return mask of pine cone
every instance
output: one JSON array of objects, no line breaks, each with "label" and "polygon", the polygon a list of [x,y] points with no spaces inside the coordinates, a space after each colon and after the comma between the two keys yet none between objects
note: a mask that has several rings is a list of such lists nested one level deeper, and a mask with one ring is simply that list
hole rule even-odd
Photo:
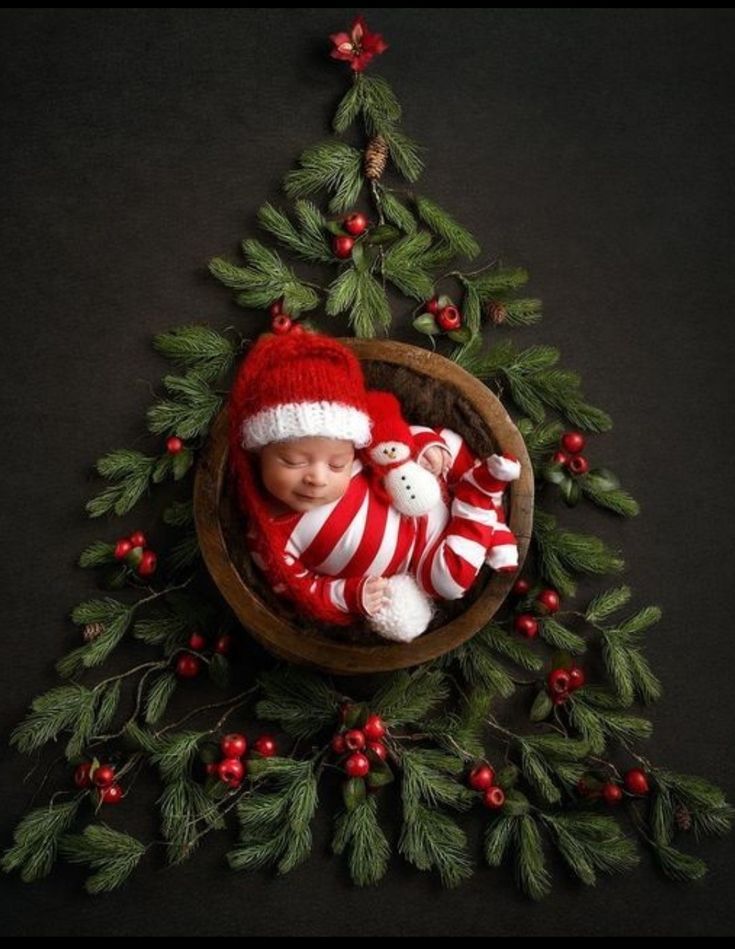
[{"label": "pine cone", "polygon": [[85,625],[82,635],[85,643],[91,642],[99,637],[105,630],[105,629],[102,623],[97,622],[95,623],[90,623]]},{"label": "pine cone", "polygon": [[494,325],[499,325],[505,322],[507,315],[507,311],[504,305],[497,301],[491,301],[487,306],[487,314],[489,318]]},{"label": "pine cone", "polygon": [[684,805],[680,805],[675,812],[675,821],[678,828],[683,831],[688,831],[691,829],[692,821],[691,815],[688,809]]},{"label": "pine cone", "polygon": [[364,154],[364,169],[366,177],[370,180],[377,180],[381,178],[386,166],[389,153],[389,147],[385,139],[381,135],[377,135],[370,140]]}]

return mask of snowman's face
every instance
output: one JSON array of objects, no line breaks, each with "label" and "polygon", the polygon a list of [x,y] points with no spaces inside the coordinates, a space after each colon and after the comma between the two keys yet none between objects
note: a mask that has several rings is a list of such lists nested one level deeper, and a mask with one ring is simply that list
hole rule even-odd
[{"label": "snowman's face", "polygon": [[409,446],[402,442],[396,441],[384,441],[370,448],[369,453],[370,459],[377,465],[385,466],[404,461],[410,458],[410,450]]}]

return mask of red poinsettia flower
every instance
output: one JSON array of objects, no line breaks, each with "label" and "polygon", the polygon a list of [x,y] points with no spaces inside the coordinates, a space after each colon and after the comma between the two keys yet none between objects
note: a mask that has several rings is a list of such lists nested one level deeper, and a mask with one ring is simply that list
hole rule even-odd
[{"label": "red poinsettia flower", "polygon": [[350,33],[342,32],[329,35],[334,48],[329,52],[332,58],[349,62],[352,70],[358,72],[362,72],[373,57],[384,52],[388,47],[381,34],[370,32],[362,16],[358,15],[353,23]]}]

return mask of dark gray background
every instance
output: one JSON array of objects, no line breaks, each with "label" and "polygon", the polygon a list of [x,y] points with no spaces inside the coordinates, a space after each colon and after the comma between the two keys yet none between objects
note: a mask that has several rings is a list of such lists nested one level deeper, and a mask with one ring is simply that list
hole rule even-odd
[{"label": "dark gray background", "polygon": [[[545,302],[545,322],[514,334],[518,343],[545,342],[561,348],[563,364],[582,373],[588,398],[614,416],[614,432],[592,441],[590,458],[616,470],[643,507],[639,520],[624,523],[583,507],[563,516],[570,528],[592,530],[623,550],[637,605],[659,602],[666,618],[650,635],[648,654],[667,691],[652,713],[655,731],[647,752],[659,764],[708,776],[733,794],[731,686],[733,662],[732,454],[733,246],[732,12],[701,11],[367,10],[367,20],[392,46],[376,63],[405,106],[405,130],[428,148],[422,191],[451,210],[477,235],[487,253],[532,271],[531,291]],[[142,418],[165,367],[148,345],[153,333],[196,319],[257,333],[262,324],[233,306],[226,292],[206,276],[205,262],[216,253],[235,257],[238,239],[254,232],[254,216],[303,148],[325,136],[348,70],[326,58],[327,35],[350,24],[354,10],[10,11],[2,15],[3,124],[2,177],[5,432],[3,736],[22,717],[30,697],[57,684],[52,663],[75,642],[66,612],[90,592],[89,577],[73,566],[79,551],[95,538],[116,536],[120,525],[87,521],[82,505],[97,488],[87,474],[96,457],[117,446],[147,447]],[[586,889],[557,872],[553,898],[535,906],[516,893],[508,871],[481,871],[454,893],[396,860],[382,889],[353,889],[339,861],[327,858],[328,827],[319,822],[313,859],[285,879],[232,874],[222,862],[228,835],[221,834],[186,865],[163,873],[148,864],[117,894],[92,900],[80,890],[81,874],[67,867],[35,887],[5,878],[4,932],[13,935],[725,935],[732,925],[732,839],[701,844],[712,873],[702,884],[680,888],[662,879],[645,854],[639,871]],[[24,759],[5,751],[4,845],[28,804]],[[114,820],[136,820],[134,798]]]}]

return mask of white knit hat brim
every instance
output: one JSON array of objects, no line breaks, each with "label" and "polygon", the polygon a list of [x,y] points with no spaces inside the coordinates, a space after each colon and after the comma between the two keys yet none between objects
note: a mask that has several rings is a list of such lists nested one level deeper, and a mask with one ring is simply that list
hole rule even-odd
[{"label": "white knit hat brim", "polygon": [[368,416],[355,407],[340,403],[327,401],[286,403],[265,409],[243,422],[241,430],[242,444],[245,449],[252,450],[271,443],[304,437],[323,437],[353,442],[356,448],[366,447],[371,441],[371,424]]}]

